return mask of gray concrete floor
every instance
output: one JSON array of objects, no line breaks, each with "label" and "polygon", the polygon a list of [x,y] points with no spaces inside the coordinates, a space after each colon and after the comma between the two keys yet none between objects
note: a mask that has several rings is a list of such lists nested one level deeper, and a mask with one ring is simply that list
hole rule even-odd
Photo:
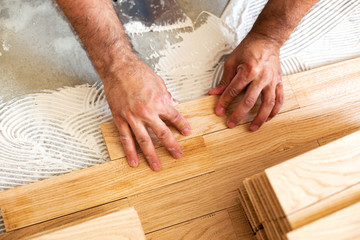
[{"label": "gray concrete floor", "polygon": [[[57,7],[52,1],[40,0],[26,1],[17,0],[13,1],[0,1],[0,101],[6,101],[25,94],[33,93],[48,89],[52,90],[67,86],[73,86],[86,83],[92,84],[99,80],[85,52],[76,38],[65,18]],[[219,16],[222,12],[227,3],[227,0],[215,0],[211,1],[201,0],[177,0],[178,4],[191,19],[195,20],[199,13],[205,10]],[[147,40],[141,37],[136,39],[135,48],[141,48]],[[162,33],[152,33],[151,39],[159,39],[159,44],[162,44]],[[146,51],[139,51],[140,55],[146,55]]]}]

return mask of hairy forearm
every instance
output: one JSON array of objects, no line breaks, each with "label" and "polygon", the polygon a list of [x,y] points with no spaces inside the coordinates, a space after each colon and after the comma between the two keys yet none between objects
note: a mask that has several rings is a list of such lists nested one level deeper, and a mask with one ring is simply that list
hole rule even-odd
[{"label": "hairy forearm", "polygon": [[103,81],[106,81],[113,72],[120,70],[119,68],[126,68],[126,65],[134,59],[135,55],[122,25],[118,18],[110,0],[88,0],[84,1],[80,0],[57,0],[58,4],[68,18],[74,29],[77,33],[89,55],[95,68]]},{"label": "hairy forearm", "polygon": [[304,16],[310,9],[318,0],[270,0],[268,2],[259,16],[250,32],[251,33],[259,34],[265,37],[270,39],[280,46],[284,44],[294,29],[299,23]]}]

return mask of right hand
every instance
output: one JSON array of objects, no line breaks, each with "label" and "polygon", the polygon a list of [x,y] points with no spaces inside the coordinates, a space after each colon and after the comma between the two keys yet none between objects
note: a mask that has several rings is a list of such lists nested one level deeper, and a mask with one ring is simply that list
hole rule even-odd
[{"label": "right hand", "polygon": [[157,137],[174,158],[180,158],[183,152],[172,133],[162,119],[168,120],[171,123],[184,135],[190,134],[191,130],[190,125],[182,115],[174,108],[172,96],[167,90],[164,81],[143,62],[139,58],[134,55],[126,63],[122,62],[116,70],[103,75],[105,76],[104,86],[106,97],[112,113],[114,121],[118,129],[123,148],[130,166],[136,167],[139,163],[135,145],[135,141],[132,134],[133,133],[137,142],[142,150],[144,156],[153,170],[157,171],[161,169],[161,163],[156,153],[154,145],[146,127],[150,127]]}]

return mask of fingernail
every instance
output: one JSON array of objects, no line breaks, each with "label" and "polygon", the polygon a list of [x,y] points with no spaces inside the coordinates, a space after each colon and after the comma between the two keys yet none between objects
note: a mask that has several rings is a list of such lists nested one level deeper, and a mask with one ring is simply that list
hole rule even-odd
[{"label": "fingernail", "polygon": [[187,127],[183,129],[182,132],[183,135],[189,135],[191,133],[191,129]]},{"label": "fingernail", "polygon": [[182,153],[178,152],[175,152],[173,156],[175,156],[173,157],[177,159],[182,157]]},{"label": "fingernail", "polygon": [[229,128],[233,128],[237,125],[236,124],[232,122],[228,122],[227,124]]},{"label": "fingernail", "polygon": [[135,160],[131,160],[130,162],[130,166],[133,167],[137,167],[137,164]]},{"label": "fingernail", "polygon": [[259,126],[257,125],[251,125],[250,128],[252,131],[255,131],[259,129]]},{"label": "fingernail", "polygon": [[216,113],[216,114],[222,116],[220,115],[224,115],[226,110],[225,109],[224,107],[218,107]]},{"label": "fingernail", "polygon": [[158,165],[156,162],[155,163],[154,161],[151,165],[152,169],[155,171],[161,170],[160,169],[159,163]]}]

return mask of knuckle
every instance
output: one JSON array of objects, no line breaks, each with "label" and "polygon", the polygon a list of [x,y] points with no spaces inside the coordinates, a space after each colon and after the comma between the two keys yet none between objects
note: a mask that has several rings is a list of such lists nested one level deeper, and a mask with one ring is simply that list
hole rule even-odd
[{"label": "knuckle", "polygon": [[126,136],[127,135],[120,134],[119,138],[120,138],[121,143],[126,145],[130,143],[130,137]]},{"label": "knuckle", "polygon": [[259,66],[256,64],[252,64],[248,66],[248,73],[250,78],[254,78],[255,76],[259,75],[261,70]]},{"label": "knuckle", "polygon": [[240,92],[241,91],[234,87],[229,87],[228,92],[230,97],[234,98],[238,96]]},{"label": "knuckle", "polygon": [[180,113],[176,111],[172,119],[173,122],[177,122],[181,120],[181,114]]},{"label": "knuckle", "polygon": [[266,106],[273,107],[275,104],[275,99],[273,98],[268,98],[267,100],[266,98],[264,103]]},{"label": "knuckle", "polygon": [[145,145],[149,143],[150,141],[150,139],[148,137],[142,136],[137,138],[137,142],[141,145]]},{"label": "knuckle", "polygon": [[250,108],[255,105],[256,100],[257,99],[251,96],[247,96],[249,97],[246,97],[244,103],[246,107]]},{"label": "knuckle", "polygon": [[158,134],[159,135],[157,135],[160,140],[164,140],[164,139],[168,138],[168,137],[170,134],[170,130],[168,129],[161,129]]}]

